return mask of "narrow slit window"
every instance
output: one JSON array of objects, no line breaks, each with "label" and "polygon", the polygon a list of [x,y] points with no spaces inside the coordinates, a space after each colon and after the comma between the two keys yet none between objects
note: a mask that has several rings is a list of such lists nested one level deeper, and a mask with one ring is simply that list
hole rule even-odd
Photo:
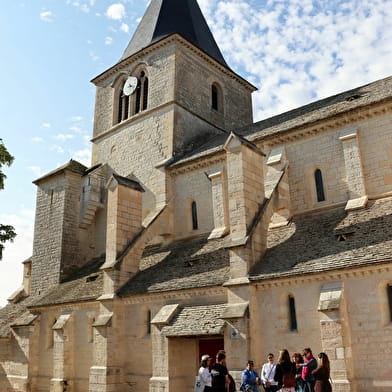
[{"label": "narrow slit window", "polygon": [[143,85],[143,97],[142,110],[146,110],[147,109],[148,101],[148,79],[147,76],[144,80]]},{"label": "narrow slit window", "polygon": [[193,201],[191,206],[192,220],[192,228],[193,230],[197,230],[198,228],[197,208],[196,202],[194,201]]},{"label": "narrow slit window", "polygon": [[151,310],[148,310],[147,313],[146,327],[147,331],[147,335],[150,335],[151,333]]},{"label": "narrow slit window", "polygon": [[324,185],[323,184],[322,173],[320,169],[317,169],[314,174],[315,178],[316,191],[317,197],[317,201],[320,202],[325,201]]},{"label": "narrow slit window", "polygon": [[118,107],[118,111],[117,122],[119,123],[129,118],[129,96],[125,95],[123,92],[124,83],[122,86],[121,90],[119,94]]},{"label": "narrow slit window", "polygon": [[290,330],[293,331],[297,331],[297,321],[296,314],[295,301],[294,297],[290,296],[288,298],[289,304],[289,308],[290,326]]},{"label": "narrow slit window", "polygon": [[388,300],[389,310],[390,322],[392,322],[392,284],[388,284],[387,287],[387,292]]},{"label": "narrow slit window", "polygon": [[136,114],[140,112],[140,106],[141,92],[141,88],[140,84],[137,88],[136,92],[135,105],[135,114]]},{"label": "narrow slit window", "polygon": [[123,99],[124,111],[124,115],[123,120],[126,120],[129,116],[129,96],[124,95]]},{"label": "narrow slit window", "polygon": [[118,107],[118,116],[117,121],[119,124],[122,120],[123,108],[123,101],[122,92],[119,96]]},{"label": "narrow slit window", "polygon": [[217,86],[216,85],[212,85],[211,92],[211,105],[214,110],[218,110],[219,109],[218,100],[218,95],[219,95]]}]

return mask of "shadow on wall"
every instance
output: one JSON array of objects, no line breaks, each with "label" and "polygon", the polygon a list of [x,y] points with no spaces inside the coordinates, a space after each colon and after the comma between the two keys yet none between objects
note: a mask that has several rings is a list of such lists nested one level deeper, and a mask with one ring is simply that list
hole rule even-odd
[{"label": "shadow on wall", "polygon": [[[0,391],[12,391],[14,390],[6,375],[6,371],[3,366],[2,363],[6,362],[5,361],[5,359],[0,356]],[[0,342],[0,346],[1,345],[5,343]]]}]

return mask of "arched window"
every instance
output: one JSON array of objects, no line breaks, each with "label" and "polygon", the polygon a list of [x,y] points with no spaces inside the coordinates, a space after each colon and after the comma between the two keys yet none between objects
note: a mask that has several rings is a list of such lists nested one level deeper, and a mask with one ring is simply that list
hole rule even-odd
[{"label": "arched window", "polygon": [[198,228],[197,208],[196,202],[194,200],[191,205],[192,221],[192,228],[193,230],[197,230]]},{"label": "arched window", "polygon": [[148,105],[149,82],[147,77],[144,71],[142,71],[138,79],[139,79],[138,87],[137,87],[135,95],[134,110],[134,114],[136,114],[147,109]]},{"label": "arched window", "polygon": [[216,83],[213,83],[211,87],[211,108],[216,111],[221,112],[223,111],[223,105],[222,90],[220,86]]},{"label": "arched window", "polygon": [[290,295],[288,298],[289,312],[290,327],[290,331],[297,331],[297,321],[296,314],[295,301],[294,297]]},{"label": "arched window", "polygon": [[219,106],[218,105],[218,89],[216,85],[212,85],[211,92],[211,106],[214,110],[218,110]]},{"label": "arched window", "polygon": [[143,88],[142,86],[143,92],[143,96],[142,94],[143,99],[142,106],[142,110],[146,110],[147,109],[148,101],[148,79],[146,76],[143,83]]},{"label": "arched window", "polygon": [[322,173],[320,169],[317,169],[314,174],[315,180],[316,191],[317,197],[317,201],[320,202],[325,201],[324,187],[323,184]]},{"label": "arched window", "polygon": [[117,123],[119,123],[129,118],[129,96],[125,95],[123,92],[124,82],[121,86],[121,90],[119,94],[118,103],[118,112]]}]

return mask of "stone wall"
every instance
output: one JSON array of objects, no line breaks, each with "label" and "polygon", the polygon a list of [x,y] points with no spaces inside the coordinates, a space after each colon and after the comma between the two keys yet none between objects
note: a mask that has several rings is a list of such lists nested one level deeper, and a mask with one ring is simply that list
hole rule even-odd
[{"label": "stone wall", "polygon": [[[349,177],[350,162],[345,163],[345,158],[341,136],[348,128],[356,130],[366,192],[369,197],[378,196],[392,192],[392,177],[390,173],[392,158],[392,126],[391,128],[392,115],[387,113],[380,116],[370,116],[365,120],[360,120],[349,125],[332,126],[327,130],[314,134],[308,134],[298,131],[301,136],[297,139],[283,137],[289,163],[289,181],[292,212],[294,215],[337,204],[347,202],[350,197],[350,193],[348,181]],[[322,202],[317,202],[314,177],[315,169],[320,169],[322,173],[326,200]],[[268,143],[264,143],[265,148],[267,155],[270,150]]]},{"label": "stone wall", "polygon": [[[391,388],[390,376],[392,372],[391,364],[384,364],[380,370],[379,361],[380,353],[391,352],[391,325],[387,308],[379,305],[387,301],[386,283],[392,279],[392,270],[387,266],[376,271],[368,268],[357,271],[319,275],[310,278],[302,277],[256,284],[250,318],[251,322],[250,354],[259,368],[264,362],[269,351],[278,355],[279,349],[286,348],[292,353],[307,347],[311,347],[315,355],[322,351],[326,352],[330,358],[332,372],[331,376],[336,391],[347,391],[364,392],[370,389],[385,392]],[[319,310],[320,296],[323,286],[332,283],[339,283],[342,287],[341,299],[337,308],[333,311]],[[290,320],[288,304],[289,295],[295,299],[298,330],[290,330]],[[348,381],[354,382],[350,388]]]},{"label": "stone wall", "polygon": [[[253,121],[251,95],[252,89],[249,85],[229,72],[224,72],[220,69],[207,62],[191,50],[178,50],[176,54],[176,64],[175,97],[179,104],[211,123],[230,132],[251,124]],[[211,103],[211,89],[214,82],[221,88],[221,92],[223,96],[223,107],[217,111],[212,108]]]}]

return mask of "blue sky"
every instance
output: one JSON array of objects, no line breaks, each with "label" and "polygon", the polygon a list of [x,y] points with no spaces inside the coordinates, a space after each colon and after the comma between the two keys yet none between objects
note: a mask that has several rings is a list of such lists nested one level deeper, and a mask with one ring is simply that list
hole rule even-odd
[{"label": "blue sky", "polygon": [[[148,0],[3,0],[0,15],[0,115],[1,121],[0,136],[15,159],[11,168],[5,170],[7,177],[5,190],[0,192],[0,222],[14,225],[18,234],[14,243],[7,245],[0,267],[0,306],[4,305],[7,297],[21,285],[21,262],[31,255],[35,204],[35,187],[31,181],[73,158],[89,166],[95,89],[90,80],[117,62],[121,56],[147,6]],[[249,0],[198,0],[229,66],[260,89],[254,94],[254,118],[259,120],[325,97],[392,75],[392,10],[390,0],[331,0],[315,1],[309,0],[271,1]]]}]

